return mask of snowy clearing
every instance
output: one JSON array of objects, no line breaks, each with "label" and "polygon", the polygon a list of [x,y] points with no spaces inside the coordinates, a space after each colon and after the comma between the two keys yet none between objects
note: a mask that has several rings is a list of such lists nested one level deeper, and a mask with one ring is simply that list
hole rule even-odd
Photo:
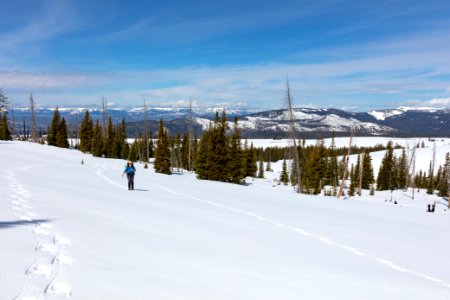
[{"label": "snowy clearing", "polygon": [[[388,201],[390,193],[378,192],[372,197],[365,191],[363,197],[338,200],[332,197],[299,195],[292,192],[292,188],[275,185],[273,178],[277,172],[267,173],[267,179],[250,179],[247,186],[197,180],[194,174],[159,175],[137,164],[136,191],[126,190],[126,179],[120,177],[125,163],[121,160],[94,158],[76,151],[22,142],[2,142],[0,146],[0,162],[3,167],[0,189],[0,299],[58,299],[62,297],[77,299],[450,299],[450,258],[447,253],[450,246],[450,215],[443,199],[420,192],[414,201],[403,191],[395,191],[393,197],[398,204]],[[437,200],[437,212],[433,214],[425,212],[427,204]]]}]

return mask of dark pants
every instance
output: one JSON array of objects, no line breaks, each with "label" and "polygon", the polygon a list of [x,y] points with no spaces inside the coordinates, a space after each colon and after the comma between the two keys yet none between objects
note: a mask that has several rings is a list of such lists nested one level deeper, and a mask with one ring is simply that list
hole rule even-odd
[{"label": "dark pants", "polygon": [[128,174],[127,173],[128,185],[128,189],[130,190],[134,190],[134,174],[132,173]]}]

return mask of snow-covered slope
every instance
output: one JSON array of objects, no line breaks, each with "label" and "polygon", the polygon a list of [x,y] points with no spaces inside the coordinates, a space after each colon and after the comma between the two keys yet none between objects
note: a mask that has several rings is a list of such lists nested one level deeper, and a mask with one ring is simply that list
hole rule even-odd
[{"label": "snow-covered slope", "polygon": [[0,299],[56,299],[68,295],[75,299],[448,299],[450,295],[450,259],[445,250],[449,248],[448,230],[450,223],[449,214],[440,203],[435,214],[425,213],[426,203],[439,199],[420,193],[414,202],[400,192],[395,196],[400,205],[385,202],[386,194],[377,192],[375,196],[341,200],[329,197],[298,195],[289,187],[277,186],[271,178],[277,172],[267,173],[267,179],[250,180],[247,186],[197,180],[193,174],[161,175],[137,165],[136,191],[126,191],[125,179],[120,177],[125,161],[95,158],[76,151],[20,142],[0,143],[0,163],[3,168],[0,188]]}]

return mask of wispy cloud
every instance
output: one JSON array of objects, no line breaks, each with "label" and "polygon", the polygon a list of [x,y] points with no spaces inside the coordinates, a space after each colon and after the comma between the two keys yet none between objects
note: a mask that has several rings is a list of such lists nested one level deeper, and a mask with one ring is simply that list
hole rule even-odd
[{"label": "wispy cloud", "polygon": [[70,6],[70,2],[66,1],[44,1],[42,11],[37,11],[35,16],[26,24],[21,27],[9,31],[0,35],[0,56],[15,57],[15,58],[20,57],[38,50],[41,45],[41,43],[57,36],[71,29],[74,25],[75,19]]}]

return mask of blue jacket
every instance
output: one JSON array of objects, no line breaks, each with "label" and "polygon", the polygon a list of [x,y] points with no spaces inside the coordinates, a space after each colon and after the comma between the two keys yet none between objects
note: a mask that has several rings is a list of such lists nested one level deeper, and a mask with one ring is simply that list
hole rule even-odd
[{"label": "blue jacket", "polygon": [[134,166],[129,166],[128,164],[125,168],[124,173],[129,174],[133,174],[133,176],[136,170]]}]

